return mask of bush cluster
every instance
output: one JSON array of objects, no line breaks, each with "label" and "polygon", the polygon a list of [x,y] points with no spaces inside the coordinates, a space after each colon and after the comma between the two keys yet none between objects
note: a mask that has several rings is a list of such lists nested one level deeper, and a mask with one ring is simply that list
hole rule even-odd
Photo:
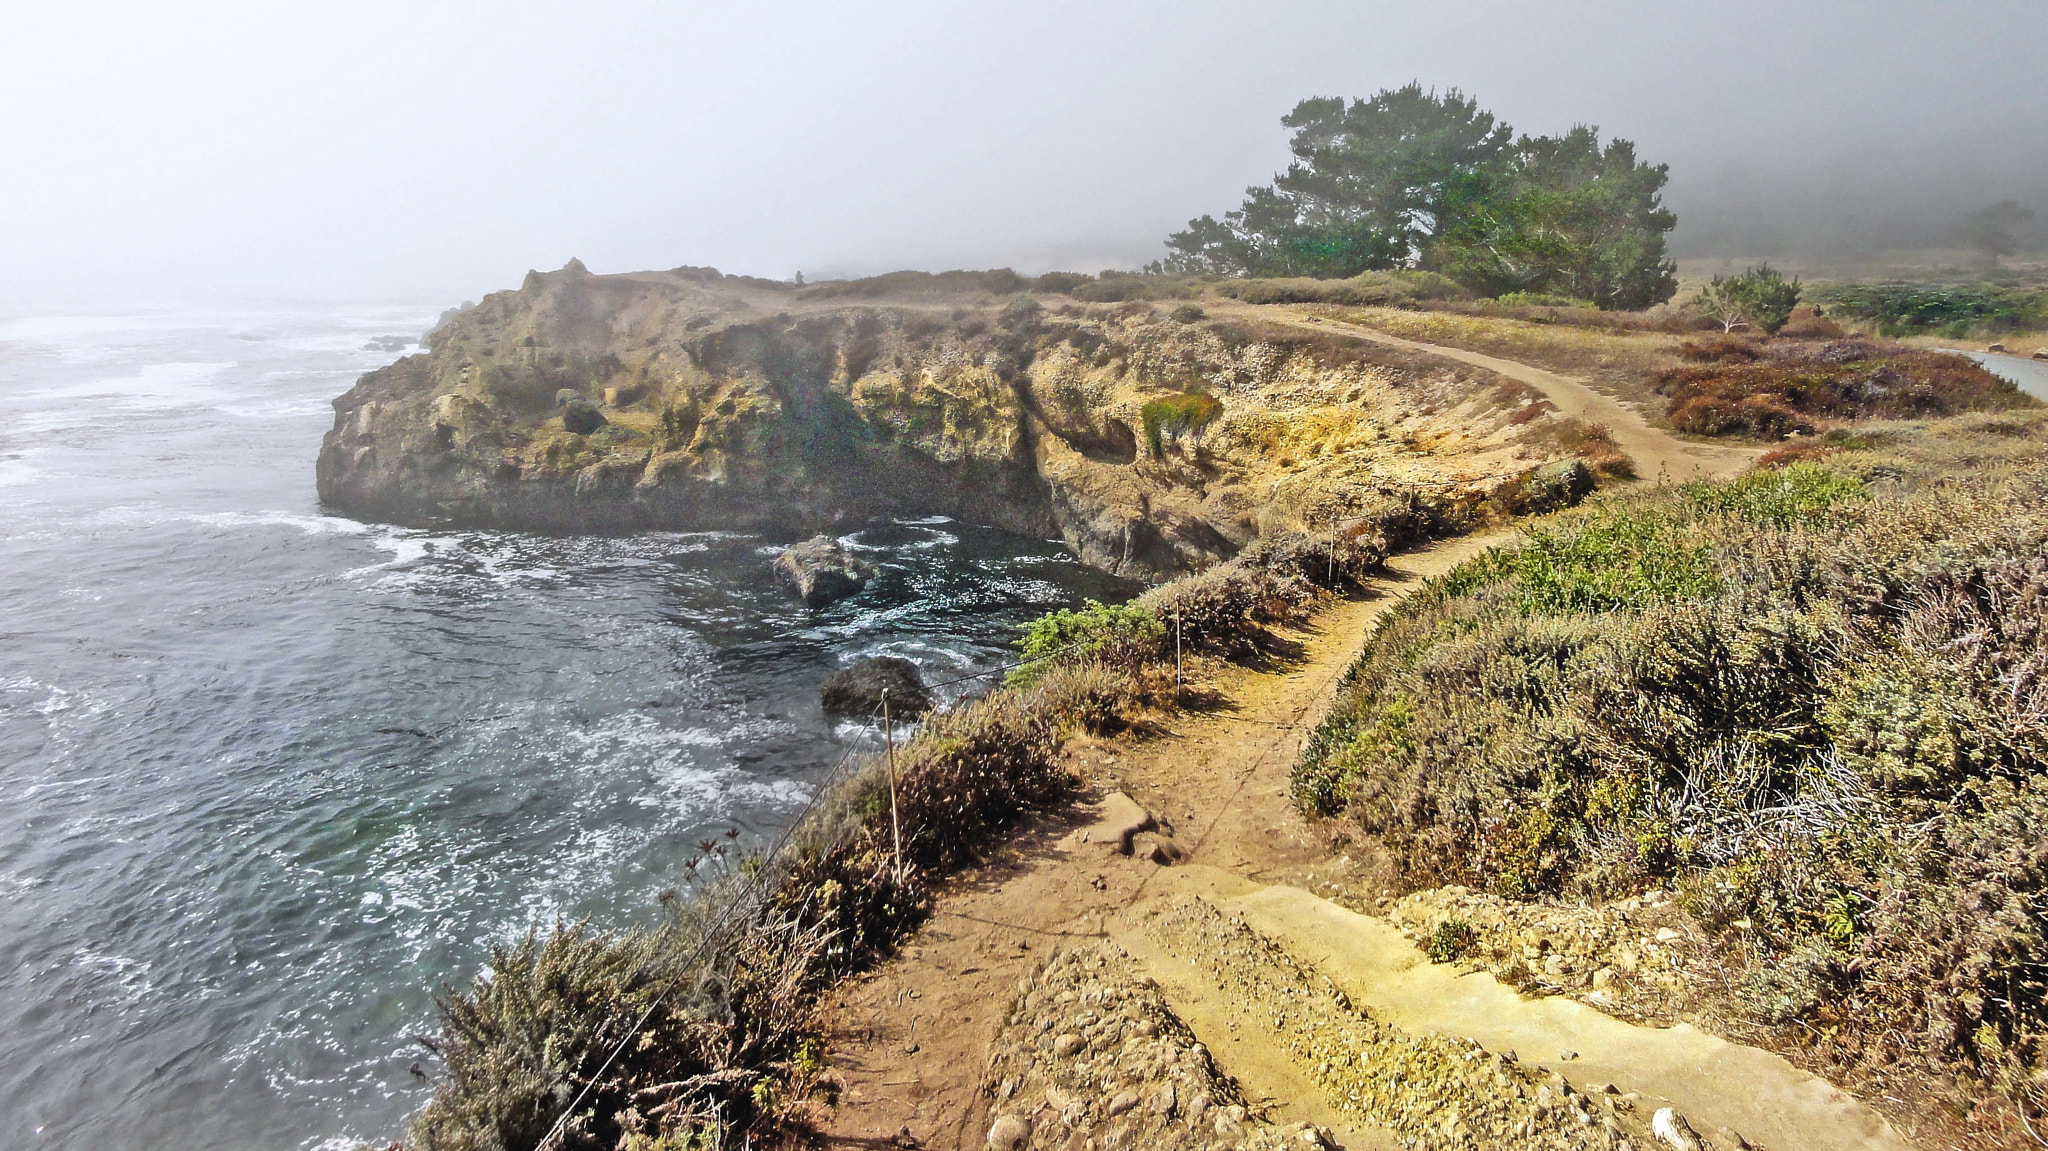
[{"label": "bush cluster", "polygon": [[1388,546],[1381,522],[1362,517],[1339,529],[1334,539],[1291,532],[1255,541],[1229,562],[1156,586],[1128,604],[1113,606],[1090,601],[1081,609],[1055,611],[1028,625],[1018,645],[1020,664],[1006,680],[1013,689],[1034,685],[1055,670],[1094,666],[1113,669],[1131,679],[1142,680],[1148,667],[1172,664],[1177,623],[1182,655],[1248,656],[1256,652],[1270,624],[1299,620],[1314,602],[1331,591],[1356,588],[1384,563]]},{"label": "bush cluster", "polygon": [[1738,434],[1773,440],[1814,431],[1827,421],[1940,417],[1966,411],[2036,406],[2038,402],[1965,357],[1858,339],[1822,342],[1788,341],[1759,342],[1722,336],[1686,342],[1679,352],[1693,363],[1664,371],[1655,378],[1656,391],[1670,398],[1670,423],[1680,431],[1704,435]]},{"label": "bush cluster", "polygon": [[1908,1064],[1981,1083],[2025,1084],[2048,1067],[2048,845],[2039,830],[2048,812],[2048,469],[2041,463],[1918,487],[1901,483],[1920,463],[1863,448],[1734,480],[1610,499],[1463,566],[1398,607],[1375,635],[1295,770],[1296,801],[1307,811],[1350,818],[1381,838],[1418,884],[1464,881],[1513,897],[1609,898],[1655,886],[1678,888],[1682,904],[1724,944],[1734,996],[1755,1024],[1844,1067]]}]

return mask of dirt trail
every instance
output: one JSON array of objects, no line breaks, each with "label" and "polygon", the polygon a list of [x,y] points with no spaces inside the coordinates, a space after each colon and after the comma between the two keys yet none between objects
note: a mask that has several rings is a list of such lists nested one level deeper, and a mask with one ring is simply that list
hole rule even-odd
[{"label": "dirt trail", "polygon": [[[1143,737],[1073,741],[1063,753],[1093,799],[1064,816],[1029,826],[997,862],[957,880],[941,898],[933,918],[893,961],[839,989],[825,1010],[837,1070],[846,1090],[824,1129],[828,1147],[984,1148],[992,1119],[1024,1113],[1020,1099],[993,1106],[982,1087],[991,1049],[1048,954],[1115,942],[1157,982],[1167,1004],[1203,1043],[1215,1062],[1273,1122],[1313,1122],[1344,1147],[1381,1147],[1444,1136],[1485,1146],[1536,1146],[1457,1127],[1458,1106],[1442,1132],[1407,1127],[1384,1097],[1411,1092],[1400,1079],[1337,1092],[1328,1060],[1304,1062],[1303,1021],[1224,993],[1213,955],[1176,953],[1158,929],[1165,907],[1209,906],[1335,988],[1364,1014],[1352,1024],[1406,1036],[1455,1035],[1496,1067],[1503,1093],[1478,1109],[1527,1108],[1526,1139],[1562,1115],[1577,1115],[1588,1146],[1650,1146],[1649,1112],[1668,1103],[1690,1116],[1713,1146],[1905,1149],[1877,1113],[1774,1056],[1683,1028],[1637,1027],[1565,998],[1526,1000],[1484,975],[1430,964],[1394,926],[1317,896],[1371,888],[1374,860],[1352,856],[1301,819],[1289,802],[1290,769],[1302,741],[1331,700],[1337,681],[1382,613],[1413,589],[1505,537],[1463,538],[1392,559],[1373,593],[1330,606],[1306,629],[1279,637],[1294,650],[1274,668],[1213,667],[1203,687],[1217,703]],[[1564,408],[1607,422],[1647,476],[1725,475],[1740,469],[1754,454],[1683,443],[1576,381],[1521,365],[1356,330],[1360,334],[1467,360],[1540,387]],[[1127,795],[1159,822],[1127,857],[1114,849],[1135,822]],[[1554,1070],[1564,1078],[1532,1097],[1530,1076]],[[1172,867],[1146,859],[1155,845],[1185,855]],[[1587,1102],[1586,1083],[1611,1082],[1618,1093]],[[1029,1146],[1062,1146],[1050,1127]],[[1379,1099],[1380,1111],[1359,1110],[1358,1098]],[[1580,1054],[1566,1065],[1555,1058],[1568,1046]]]},{"label": "dirt trail", "polygon": [[1661,476],[1675,482],[1698,478],[1726,478],[1739,473],[1754,461],[1763,449],[1688,442],[1650,424],[1639,412],[1577,378],[1516,361],[1470,351],[1398,337],[1366,326],[1281,308],[1259,308],[1255,315],[1312,330],[1332,331],[1399,348],[1431,354],[1486,369],[1538,389],[1562,414],[1608,426],[1619,448],[1635,462],[1639,477],[1653,481]]},{"label": "dirt trail", "polygon": [[1170,871],[1172,886],[1200,895],[1297,956],[1313,957],[1316,967],[1374,1018],[1402,1028],[1472,1038],[1491,1051],[1517,1051],[1523,1060],[1583,1083],[1609,1083],[1643,1098],[1645,1107],[1674,1106],[1703,1129],[1735,1132],[1766,1147],[1832,1149],[1868,1148],[1907,1149],[1880,1117],[1828,1083],[1768,1052],[1723,1040],[1682,1023],[1666,1029],[1634,1026],[1563,995],[1528,1000],[1484,972],[1430,963],[1406,936],[1384,920],[1354,912],[1289,885],[1252,885],[1233,873],[1193,866]]}]

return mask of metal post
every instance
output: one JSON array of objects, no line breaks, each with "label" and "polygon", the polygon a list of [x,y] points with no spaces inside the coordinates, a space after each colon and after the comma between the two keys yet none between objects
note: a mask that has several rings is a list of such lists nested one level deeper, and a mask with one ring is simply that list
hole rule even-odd
[{"label": "metal post", "polygon": [[904,880],[904,874],[897,792],[897,775],[892,723],[889,705],[889,689],[885,686],[882,690],[882,701],[890,792],[896,882],[900,886]]}]

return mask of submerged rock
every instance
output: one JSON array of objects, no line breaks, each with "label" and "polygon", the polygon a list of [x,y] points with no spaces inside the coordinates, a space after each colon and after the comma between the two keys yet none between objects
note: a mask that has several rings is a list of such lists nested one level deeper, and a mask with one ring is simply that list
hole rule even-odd
[{"label": "submerged rock", "polygon": [[807,606],[819,607],[861,591],[872,576],[873,568],[851,555],[832,537],[819,535],[786,549],[773,563],[781,577],[795,586]]},{"label": "submerged rock", "polygon": [[879,714],[883,690],[888,691],[891,718],[910,719],[931,710],[932,704],[916,664],[904,659],[884,656],[865,659],[828,677],[822,686],[821,700],[826,712],[839,715],[866,717]]}]

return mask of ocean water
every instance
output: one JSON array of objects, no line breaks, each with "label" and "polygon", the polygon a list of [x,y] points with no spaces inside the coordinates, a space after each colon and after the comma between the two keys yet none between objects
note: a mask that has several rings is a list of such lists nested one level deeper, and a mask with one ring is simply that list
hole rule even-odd
[{"label": "ocean water", "polygon": [[1018,624],[1041,611],[1131,590],[1074,562],[1060,546],[942,520],[868,524],[845,538],[881,571],[868,593],[812,614],[773,584],[766,564],[782,540],[719,532],[592,538],[392,528],[323,513],[311,467],[335,395],[395,353],[365,348],[371,339],[423,332],[434,308],[285,308],[0,318],[0,1148],[293,1148],[389,1142],[429,1091],[435,1063],[413,1038],[433,1026],[432,988],[475,976],[491,943],[567,917],[620,926],[649,919],[698,839],[734,828],[750,843],[779,830],[834,761],[872,734],[821,715],[816,687],[828,672],[870,653],[904,654],[939,679],[1000,664]]}]

